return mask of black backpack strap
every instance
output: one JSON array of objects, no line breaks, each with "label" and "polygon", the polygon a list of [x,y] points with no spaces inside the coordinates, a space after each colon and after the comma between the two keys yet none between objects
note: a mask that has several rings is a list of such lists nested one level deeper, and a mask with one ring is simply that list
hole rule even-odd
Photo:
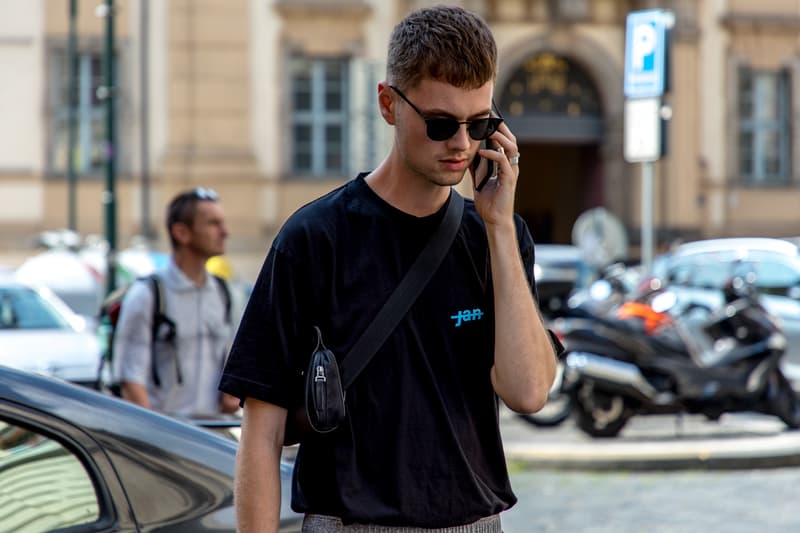
[{"label": "black backpack strap", "polygon": [[231,310],[232,304],[231,302],[232,300],[229,286],[225,279],[215,274],[211,274],[217,281],[222,293],[224,301],[225,307],[225,319],[226,323],[231,324],[232,320],[232,315]]},{"label": "black backpack strap", "polygon": [[160,387],[161,383],[155,359],[156,355],[157,334],[161,323],[160,318],[163,314],[163,298],[161,285],[157,275],[154,273],[147,277],[151,286],[153,297],[153,304],[151,326],[151,375],[155,386]]},{"label": "black backpack strap", "polygon": [[[177,334],[177,328],[175,322],[167,316],[165,311],[166,301],[163,284],[156,273],[152,273],[146,278],[151,284],[153,296],[152,326],[151,337],[151,376],[156,387],[161,387],[160,375],[157,368],[156,359],[157,352],[156,348],[158,335],[162,325],[166,324],[171,331],[169,335],[174,339]],[[225,319],[227,323],[231,324],[231,297],[229,287],[223,278],[212,274],[221,289],[225,305]],[[180,359],[176,353],[175,361],[177,378],[179,384],[183,383],[181,364]]]},{"label": "black backpack strap", "polygon": [[155,272],[146,277],[146,278],[151,284],[153,296],[153,309],[152,316],[154,317],[153,324],[153,333],[155,333],[158,324],[155,318],[164,315],[164,300],[163,289],[158,276]]},{"label": "black backpack strap", "polygon": [[[146,278],[151,284],[153,296],[152,326],[151,335],[151,376],[156,387],[161,387],[161,382],[157,367],[156,361],[157,349],[156,351],[157,339],[161,326],[165,323],[169,329],[170,327],[169,340],[174,339],[177,334],[175,322],[168,317],[165,312],[166,302],[163,284],[159,278],[157,273],[152,273]],[[180,360],[176,353],[175,359],[177,378],[177,383],[182,384],[182,372],[180,364]]]},{"label": "black backpack strap", "polygon": [[346,390],[366,366],[374,354],[383,344],[402,318],[403,318],[438,268],[451,246],[460,226],[464,207],[464,199],[455,189],[451,189],[450,200],[444,216],[437,229],[409,270],[370,324],[342,361],[342,386]]}]

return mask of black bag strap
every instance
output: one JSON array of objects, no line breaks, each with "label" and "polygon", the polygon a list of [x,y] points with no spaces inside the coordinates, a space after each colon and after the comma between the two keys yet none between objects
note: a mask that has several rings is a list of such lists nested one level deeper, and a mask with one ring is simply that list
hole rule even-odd
[{"label": "black bag strap", "polygon": [[232,322],[232,298],[231,294],[230,289],[226,280],[222,277],[212,273],[212,276],[216,281],[222,294],[224,302],[225,308],[225,319],[226,323],[230,325]]},{"label": "black bag strap", "polygon": [[[175,337],[176,323],[166,315],[165,293],[163,285],[157,273],[154,272],[145,278],[150,283],[153,295],[152,329],[151,332],[151,374],[155,387],[161,387],[161,381],[156,362],[157,352],[157,336],[162,325],[165,324],[172,330],[171,337]],[[179,358],[176,357],[176,366],[177,382],[182,385],[182,370],[180,364]]]},{"label": "black bag strap", "polygon": [[405,315],[438,268],[451,245],[459,228],[463,213],[464,199],[455,189],[451,189],[449,203],[444,216],[437,229],[404,277],[364,332],[341,362],[342,386],[346,390],[366,366],[372,357],[383,344],[399,322]]},{"label": "black bag strap", "polygon": [[[156,387],[161,387],[161,380],[157,368],[156,360],[157,335],[162,324],[166,324],[174,332],[170,335],[174,337],[177,327],[174,321],[167,316],[165,310],[165,296],[163,284],[159,278],[158,274],[154,272],[145,278],[150,281],[154,298],[153,305],[151,340],[151,351],[152,357],[151,372],[151,376]],[[226,323],[231,324],[231,297],[230,290],[227,283],[222,277],[212,274],[218,285],[223,298],[225,309],[225,319]],[[176,367],[177,383],[182,385],[183,381],[182,370],[179,357],[175,357]]]}]

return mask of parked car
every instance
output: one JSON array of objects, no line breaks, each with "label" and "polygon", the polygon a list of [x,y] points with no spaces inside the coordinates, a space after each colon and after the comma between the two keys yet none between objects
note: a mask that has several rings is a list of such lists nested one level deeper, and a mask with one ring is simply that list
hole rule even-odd
[{"label": "parked car", "polygon": [[15,278],[22,283],[47,287],[63,301],[74,311],[90,321],[97,317],[103,297],[103,287],[97,274],[81,258],[77,253],[71,250],[58,248],[44,251],[25,260],[15,271]]},{"label": "parked car", "polygon": [[[64,529],[73,532],[137,532],[142,531],[235,533],[233,494],[236,441],[199,427],[60,380],[0,366],[0,532],[33,533]],[[300,532],[302,516],[290,510],[288,496],[282,499],[280,532]],[[289,495],[293,465],[283,461],[280,471],[283,495]]]},{"label": "parked car", "polygon": [[[106,293],[107,263],[108,245],[103,241],[87,237],[87,244],[82,247],[58,245],[29,257],[16,270],[14,274],[19,281],[48,287],[72,309],[90,322],[95,322]],[[168,261],[168,255],[162,252],[152,251],[140,240],[136,240],[131,246],[116,253],[116,275],[115,282],[117,286],[129,283],[139,277],[148,275]]]},{"label": "parked car", "polygon": [[537,244],[535,248],[535,259],[534,274],[540,307],[542,311],[548,318],[559,315],[561,309],[565,304],[573,290],[586,286],[591,280],[593,274],[592,269],[585,260],[581,249],[576,246],[559,244]]},{"label": "parked car", "polygon": [[9,277],[2,277],[0,281],[0,364],[23,370],[54,376],[86,386],[93,386],[96,380],[101,354],[100,342],[94,330],[83,317],[74,312],[48,288],[19,282]]},{"label": "parked car", "polygon": [[[653,274],[666,282],[683,303],[693,301],[716,310],[723,302],[722,287],[734,275],[750,276],[753,283],[762,296],[762,303],[769,312],[779,319],[781,328],[787,340],[786,364],[800,368],[800,246],[788,240],[769,238],[724,238],[697,241],[685,243],[657,261]],[[800,377],[797,371],[790,368],[786,372],[793,381]]]}]

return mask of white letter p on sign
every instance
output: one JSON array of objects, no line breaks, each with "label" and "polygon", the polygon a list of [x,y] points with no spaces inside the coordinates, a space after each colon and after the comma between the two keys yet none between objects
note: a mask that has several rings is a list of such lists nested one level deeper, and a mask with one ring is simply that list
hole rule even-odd
[{"label": "white letter p on sign", "polygon": [[652,54],[655,50],[657,42],[657,37],[655,29],[650,23],[645,23],[634,26],[632,38],[632,66],[638,70],[643,70],[645,57]]}]

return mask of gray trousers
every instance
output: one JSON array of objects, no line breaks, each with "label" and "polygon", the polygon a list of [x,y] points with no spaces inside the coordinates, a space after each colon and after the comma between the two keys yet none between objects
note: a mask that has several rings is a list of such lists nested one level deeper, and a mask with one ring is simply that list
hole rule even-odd
[{"label": "gray trousers", "polygon": [[321,515],[307,514],[303,520],[302,533],[501,533],[501,523],[499,515],[494,515],[466,525],[446,528],[429,529],[412,527],[401,527],[355,524],[344,526],[339,518]]}]

